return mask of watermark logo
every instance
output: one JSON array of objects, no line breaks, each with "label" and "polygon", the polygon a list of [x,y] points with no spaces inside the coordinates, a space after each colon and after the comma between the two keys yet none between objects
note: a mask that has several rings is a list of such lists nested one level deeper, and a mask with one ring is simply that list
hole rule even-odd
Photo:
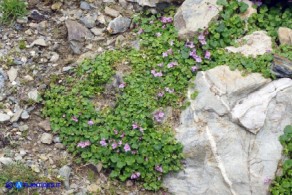
[{"label": "watermark logo", "polygon": [[5,187],[8,189],[17,188],[15,189],[19,190],[23,188],[57,188],[61,187],[61,183],[59,182],[53,183],[55,182],[32,182],[30,183],[18,181],[16,182],[8,181],[7,183],[6,181]]}]

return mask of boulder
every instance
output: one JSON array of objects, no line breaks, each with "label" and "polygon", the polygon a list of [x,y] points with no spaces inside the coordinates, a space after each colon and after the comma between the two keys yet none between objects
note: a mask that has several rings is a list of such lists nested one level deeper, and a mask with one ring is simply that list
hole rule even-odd
[{"label": "boulder", "polygon": [[238,47],[230,46],[231,47],[226,47],[227,51],[234,53],[240,53],[244,55],[245,56],[250,56],[255,57],[259,55],[263,55],[264,54],[272,51],[272,41],[271,37],[267,35],[267,32],[263,31],[256,31],[252,33],[252,34],[244,36],[244,37],[236,41],[242,46]]},{"label": "boulder", "polygon": [[118,17],[116,18],[110,22],[107,28],[107,31],[111,34],[116,34],[124,32],[129,28],[131,23],[131,19],[130,19],[126,17]]},{"label": "boulder", "polygon": [[[279,136],[283,134],[283,130],[285,126],[292,123],[292,80],[287,78],[272,81],[264,78],[259,74],[251,74],[246,77],[241,76],[239,71],[230,71],[228,66],[220,66],[213,69],[203,72],[198,73],[195,81],[196,87],[188,89],[188,100],[192,103],[189,107],[181,113],[180,126],[176,128],[176,138],[184,145],[185,165],[184,170],[177,173],[168,174],[164,179],[164,186],[168,188],[170,193],[182,195],[212,195],[216,194],[221,195],[264,195],[269,194],[269,187],[270,181],[274,179],[277,171],[278,165],[282,158],[282,147],[279,141]],[[200,92],[195,100],[191,100],[191,94],[195,91]]]},{"label": "boulder", "polygon": [[292,45],[292,29],[285,27],[280,27],[278,30],[278,35],[280,43],[283,44]]},{"label": "boulder", "polygon": [[216,4],[217,0],[186,0],[181,6],[178,10],[174,17],[174,24],[179,33],[179,37],[183,39],[192,38],[200,28],[201,29],[203,30],[207,28],[211,20],[215,19],[218,15],[221,10],[222,10],[222,6],[220,6]]},{"label": "boulder", "polygon": [[283,78],[292,78],[292,61],[288,59],[278,55],[274,55],[274,59],[271,67],[271,71],[276,77]]}]

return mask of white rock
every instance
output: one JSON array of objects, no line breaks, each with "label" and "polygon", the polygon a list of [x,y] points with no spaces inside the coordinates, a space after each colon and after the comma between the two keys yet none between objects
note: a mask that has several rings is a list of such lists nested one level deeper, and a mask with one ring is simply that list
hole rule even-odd
[{"label": "white rock", "polygon": [[21,115],[21,119],[24,119],[25,120],[29,118],[30,117],[27,111],[25,110],[24,110]]},{"label": "white rock", "polygon": [[241,39],[238,40],[239,43],[243,42],[243,45],[239,47],[232,47],[234,46],[226,47],[226,48],[229,52],[238,53],[240,53],[244,55],[245,56],[250,56],[255,57],[259,55],[263,55],[264,54],[272,51],[272,41],[271,37],[269,37],[265,31],[256,31],[249,35],[247,35]]},{"label": "white rock", "polygon": [[38,100],[38,93],[37,89],[35,89],[31,91],[28,93],[28,98],[33,100],[36,101]]},{"label": "white rock", "polygon": [[[164,186],[168,188],[169,192],[174,194],[185,195],[219,194],[226,195],[264,195],[269,194],[269,184],[265,184],[265,180],[274,180],[278,168],[278,164],[282,158],[282,147],[279,141],[279,136],[283,134],[283,130],[285,126],[292,123],[292,79],[283,79],[272,81],[263,78],[259,75],[250,74],[246,77],[242,77],[238,75],[238,71],[233,72],[225,67],[217,67],[214,69],[203,72],[199,72],[196,77],[195,88],[190,88],[188,92],[188,99],[192,104],[182,112],[180,126],[176,130],[176,138],[184,145],[185,165],[184,170],[177,173],[169,174],[164,178]],[[194,101],[190,97],[195,90],[199,92],[198,96]],[[259,128],[251,133],[250,128]],[[232,120],[233,117],[238,120]],[[218,107],[220,111],[216,110]]]},{"label": "white rock", "polygon": [[45,144],[51,144],[53,140],[53,135],[48,133],[43,133],[41,137],[41,142]]},{"label": "white rock", "polygon": [[292,29],[285,27],[280,27],[278,30],[278,34],[280,43],[283,44],[292,45]]},{"label": "white rock", "polygon": [[105,33],[103,33],[104,29],[100,28],[97,28],[95,27],[91,29],[91,32],[96,36],[101,36]]},{"label": "white rock", "polygon": [[0,113],[0,122],[6,122],[10,120],[10,116],[6,114]]},{"label": "white rock", "polygon": [[196,33],[199,29],[203,30],[207,28],[211,20],[215,19],[218,15],[221,10],[222,10],[222,6],[219,6],[216,4],[217,0],[185,0],[184,2],[178,10],[174,17],[174,24],[179,33],[179,37],[185,39],[189,38],[193,38]]},{"label": "white rock", "polygon": [[120,11],[118,11],[106,6],[104,11],[105,13],[106,14],[113,17],[118,17],[120,13],[118,12]]},{"label": "white rock", "polygon": [[59,54],[55,52],[53,52],[51,58],[50,57],[50,62],[57,62],[59,58]]},{"label": "white rock", "polygon": [[40,46],[44,46],[45,47],[49,45],[47,43],[44,39],[40,38],[34,41],[33,42],[30,46],[31,47],[33,47],[35,45]]},{"label": "white rock", "polygon": [[17,78],[18,70],[12,67],[11,67],[9,71],[7,71],[7,74],[9,78],[10,82],[12,82]]},{"label": "white rock", "polygon": [[1,163],[5,165],[13,164],[14,162],[11,158],[5,157],[0,157],[0,163]]},{"label": "white rock", "polygon": [[19,119],[23,111],[23,109],[18,109],[14,114],[12,118],[11,117],[10,122],[13,122],[11,123],[16,122],[19,120]]}]

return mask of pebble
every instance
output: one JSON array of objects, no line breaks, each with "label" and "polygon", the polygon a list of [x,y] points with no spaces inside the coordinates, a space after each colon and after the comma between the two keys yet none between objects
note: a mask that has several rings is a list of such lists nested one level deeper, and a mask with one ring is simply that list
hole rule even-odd
[{"label": "pebble", "polygon": [[59,171],[59,175],[65,180],[63,180],[65,188],[68,190],[70,189],[69,180],[69,179],[71,172],[71,168],[68,166],[67,165],[63,166]]},{"label": "pebble", "polygon": [[60,142],[60,137],[56,136],[55,138],[54,136],[54,140],[53,138],[54,143],[60,143],[61,141]]},{"label": "pebble", "polygon": [[18,161],[22,160],[22,156],[18,155],[14,158],[17,162]]},{"label": "pebble", "polygon": [[47,120],[41,121],[38,125],[39,127],[46,131],[51,131],[51,127],[50,122],[47,118]]},{"label": "pebble", "polygon": [[116,18],[110,22],[107,29],[110,34],[115,34],[119,33],[124,32],[128,29],[131,23],[131,19],[130,19],[126,17],[119,17],[117,18]]},{"label": "pebble", "polygon": [[62,71],[63,69],[63,72],[66,72],[72,69],[74,67],[68,66],[67,67],[63,67]]},{"label": "pebble", "polygon": [[24,16],[24,17],[17,18],[17,23],[22,24],[27,24],[28,22],[28,17]]},{"label": "pebble", "polygon": [[24,119],[25,120],[29,118],[30,116],[26,110],[24,110],[21,115],[21,119]]},{"label": "pebble", "polygon": [[9,78],[10,82],[12,82],[16,79],[18,74],[18,70],[13,67],[12,66],[8,72],[7,70],[7,74]]},{"label": "pebble", "polygon": [[57,2],[55,3],[51,6],[52,11],[53,10],[60,10],[60,9],[62,5],[62,3],[61,2]]},{"label": "pebble", "polygon": [[95,193],[99,191],[100,189],[100,187],[96,184],[89,184],[91,185],[87,186],[87,190],[92,193]]},{"label": "pebble", "polygon": [[61,143],[57,143],[56,142],[55,147],[59,149],[64,149],[66,147]]},{"label": "pebble", "polygon": [[95,16],[87,15],[83,17],[79,20],[88,28],[93,28],[96,24],[95,25],[96,18]]},{"label": "pebble", "polygon": [[34,172],[39,173],[40,172],[40,168],[38,164],[33,164],[31,167],[31,168]]},{"label": "pebble", "polygon": [[27,153],[24,149],[20,149],[19,151],[21,156],[25,156]]},{"label": "pebble", "polygon": [[0,163],[5,164],[3,165],[8,165],[14,163],[14,162],[11,158],[7,157],[0,157]]},{"label": "pebble", "polygon": [[48,133],[43,133],[41,137],[41,142],[45,144],[51,144],[53,140],[53,135]]},{"label": "pebble", "polygon": [[89,10],[90,9],[90,5],[86,2],[85,1],[81,1],[80,4],[80,8],[83,10]]},{"label": "pebble", "polygon": [[22,131],[24,131],[28,130],[29,126],[28,128],[28,125],[21,125],[23,126],[19,126],[19,130]]},{"label": "pebble", "polygon": [[28,98],[33,100],[36,101],[37,101],[38,97],[38,93],[37,89],[33,89],[35,90],[31,90],[28,94]]},{"label": "pebble", "polygon": [[100,28],[97,28],[95,27],[91,29],[91,32],[96,36],[102,36],[103,34],[104,29]]},{"label": "pebble", "polygon": [[106,6],[104,11],[106,12],[104,13],[112,17],[118,17],[120,13],[119,12],[119,11],[113,9],[107,6]]},{"label": "pebble", "polygon": [[31,47],[35,46],[35,45],[39,46],[43,46],[44,47],[48,46],[47,42],[43,39],[39,38],[41,39],[38,39],[34,41],[33,42],[30,46]]},{"label": "pebble", "polygon": [[14,114],[10,121],[11,122],[13,123],[14,122],[18,121],[23,111],[23,109],[18,109]]},{"label": "pebble", "polygon": [[55,52],[52,52],[52,55],[50,59],[50,62],[57,62],[59,59],[59,54]]}]

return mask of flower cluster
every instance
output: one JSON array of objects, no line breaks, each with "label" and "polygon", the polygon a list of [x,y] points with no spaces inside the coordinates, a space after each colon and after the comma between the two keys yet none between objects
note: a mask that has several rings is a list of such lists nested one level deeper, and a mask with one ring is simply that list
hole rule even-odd
[{"label": "flower cluster", "polygon": [[151,75],[152,73],[154,77],[162,77],[163,76],[162,72],[156,72],[156,70],[151,70]]},{"label": "flower cluster", "polygon": [[187,41],[185,45],[185,47],[192,48],[190,49],[195,48],[195,46],[193,42],[191,42]]},{"label": "flower cluster", "polygon": [[198,38],[199,42],[203,45],[206,45],[207,43],[205,39],[205,36],[202,34],[198,36]]},{"label": "flower cluster", "polygon": [[106,140],[103,138],[100,142],[101,146],[105,147],[106,146],[107,146]]},{"label": "flower cluster", "polygon": [[169,68],[171,68],[178,65],[178,63],[176,62],[171,62],[166,66]]},{"label": "flower cluster", "polygon": [[88,123],[89,126],[91,126],[95,123],[91,120],[89,120]]},{"label": "flower cluster", "polygon": [[155,120],[158,122],[162,122],[163,119],[165,115],[164,112],[160,111],[157,111],[154,115]]},{"label": "flower cluster", "polygon": [[167,51],[162,53],[162,56],[165,57],[166,57],[173,54],[173,53],[172,49],[168,49]]},{"label": "flower cluster", "polygon": [[86,141],[82,142],[79,142],[77,145],[77,147],[84,148],[90,145],[91,145],[90,141]]},{"label": "flower cluster", "polygon": [[189,55],[194,59],[195,59],[196,62],[201,63],[202,61],[201,57],[197,55],[196,50],[197,49],[193,49],[190,53]]},{"label": "flower cluster", "polygon": [[165,24],[168,23],[172,23],[173,21],[172,17],[161,17],[160,21]]},{"label": "flower cluster", "polygon": [[131,151],[131,148],[129,144],[127,142],[124,147],[125,152]]},{"label": "flower cluster", "polygon": [[135,172],[131,175],[131,179],[135,179],[139,178],[141,174],[139,173],[141,172]]}]

